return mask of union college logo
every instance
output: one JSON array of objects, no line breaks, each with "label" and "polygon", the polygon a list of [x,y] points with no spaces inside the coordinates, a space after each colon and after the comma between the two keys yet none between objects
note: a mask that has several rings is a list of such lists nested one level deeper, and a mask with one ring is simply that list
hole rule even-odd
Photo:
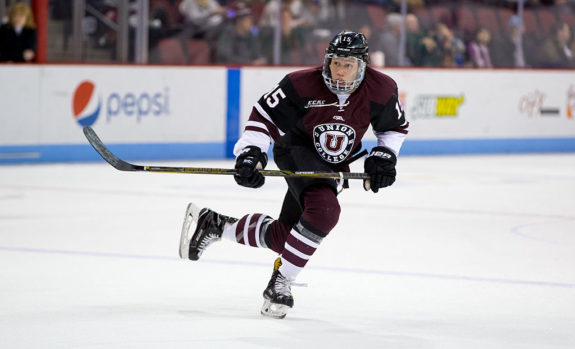
[{"label": "union college logo", "polygon": [[328,124],[323,124],[315,126],[313,132],[314,144],[317,151],[322,158],[328,162],[333,163],[339,163],[345,160],[348,155],[351,151],[353,147],[356,134],[355,130],[348,125],[336,123],[332,123]]}]

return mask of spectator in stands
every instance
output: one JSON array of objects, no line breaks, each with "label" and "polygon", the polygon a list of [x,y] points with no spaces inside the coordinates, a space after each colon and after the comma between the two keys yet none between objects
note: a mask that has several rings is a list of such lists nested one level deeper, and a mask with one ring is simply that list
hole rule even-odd
[{"label": "spectator in stands", "polygon": [[421,60],[420,56],[422,51],[423,39],[425,36],[423,32],[420,27],[419,20],[416,15],[412,14],[406,14],[406,53],[407,65],[421,65]]},{"label": "spectator in stands", "polygon": [[[388,12],[401,12],[401,5],[403,0],[379,0],[374,2],[379,4]],[[429,0],[407,0],[407,4],[410,9],[420,7],[424,7]],[[369,0],[365,2],[373,2],[373,0]]]},{"label": "spectator in stands", "polygon": [[377,67],[381,67],[385,65],[385,56],[377,40],[373,40],[373,30],[369,24],[365,23],[356,31],[359,33],[363,33],[368,42],[373,43],[369,45],[369,56],[370,64]]},{"label": "spectator in stands", "polygon": [[[295,25],[300,26],[313,35],[315,30],[326,30],[331,24],[330,22],[334,14],[333,9],[330,5],[329,0],[307,0],[300,2],[292,2],[292,6],[290,6],[293,16]],[[330,31],[321,35],[324,38],[332,35]],[[298,4],[295,8],[295,13],[293,4]]]},{"label": "spectator in stands", "polygon": [[[281,44],[280,49],[281,51],[279,65],[301,65],[308,61],[308,52],[305,37],[301,29],[294,24],[293,16],[289,7],[283,7],[281,11]],[[265,56],[268,62],[274,63],[274,28],[270,27],[261,27],[262,47]]]},{"label": "spectator in stands", "polygon": [[32,11],[29,5],[21,2],[17,2],[10,8],[8,18],[8,23],[4,24],[0,27],[0,61],[9,62],[32,62],[35,57],[36,45],[36,31]]},{"label": "spectator in stands", "polygon": [[541,52],[541,56],[540,63],[542,67],[555,68],[571,68],[575,67],[575,54],[569,46],[571,37],[571,31],[568,24],[563,22],[561,22],[553,26],[552,35],[543,42],[540,52]]},{"label": "spectator in stands", "polygon": [[225,16],[225,9],[215,0],[184,0],[179,4],[179,9],[185,20],[186,30],[190,32],[190,36],[197,38],[201,38],[210,41],[215,40],[221,31],[223,27]]},{"label": "spectator in stands", "polygon": [[[304,10],[300,19],[303,25],[307,25],[315,29],[315,31],[320,30],[324,31],[329,29],[333,24],[335,16],[335,9],[330,0],[306,0],[304,3]],[[333,35],[329,32],[322,32],[320,35],[324,41],[325,37]]]},{"label": "spectator in stands", "polygon": [[[333,35],[331,28],[333,27],[333,21],[335,14],[335,10],[330,0],[303,0],[303,6],[298,17],[294,16],[294,24],[301,31],[310,47],[309,50],[312,51],[314,47],[324,46],[325,42],[329,41]],[[315,64],[318,60],[317,53],[309,53],[309,61],[303,63]],[[322,50],[318,56],[323,57],[325,53]]]},{"label": "spectator in stands", "polygon": [[492,66],[491,57],[489,48],[489,44],[491,39],[491,35],[490,31],[486,28],[480,28],[476,34],[475,40],[471,41],[468,46],[468,52],[470,60],[474,67],[481,68],[491,68]]},{"label": "spectator in stands", "polygon": [[[492,62],[495,67],[516,68],[530,67],[536,65],[537,47],[533,38],[525,35],[525,28],[520,17],[514,15],[509,20],[506,33],[496,36],[491,45],[492,49],[491,54]],[[518,45],[519,40],[521,40],[521,46]]]},{"label": "spectator in stands", "polygon": [[429,35],[424,35],[416,45],[415,48],[416,50],[412,58],[412,65],[417,66],[432,67],[442,66],[442,61],[443,53],[434,37]]},{"label": "spectator in stands", "polygon": [[553,6],[554,10],[558,13],[568,13],[570,14],[575,13],[575,7],[572,0],[555,0]]},{"label": "spectator in stands", "polygon": [[446,24],[441,22],[437,23],[435,29],[426,35],[421,31],[416,17],[411,15],[406,18],[406,54],[412,66],[439,67],[448,67],[461,66],[465,49],[463,42],[455,36]]},{"label": "spectator in stands", "polygon": [[[334,31],[339,31],[343,28],[358,28],[367,21],[371,22],[366,4],[360,1],[342,0],[335,0],[335,14]],[[380,33],[374,33],[374,37],[377,38]]]},{"label": "spectator in stands", "polygon": [[441,58],[438,66],[447,67],[460,67],[463,63],[463,55],[465,51],[465,46],[462,40],[455,36],[452,30],[444,23],[440,22],[436,26],[435,32],[433,36],[439,50]]},{"label": "spectator in stands", "polygon": [[252,13],[245,3],[237,3],[231,23],[226,27],[218,39],[216,58],[217,63],[229,64],[254,65],[266,64],[266,59],[262,56],[257,30],[254,26]]},{"label": "spectator in stands", "polygon": [[401,15],[397,13],[392,13],[387,15],[386,22],[386,30],[382,33],[379,41],[384,54],[384,66],[399,66],[399,43],[401,28],[403,24],[403,19]]},{"label": "spectator in stands", "polygon": [[[263,10],[260,18],[259,27],[262,28],[274,28],[277,23],[277,13],[279,4],[279,0],[268,0]],[[282,0],[282,8],[286,8],[289,9],[292,15],[292,25],[294,26],[298,25],[297,20],[296,22],[295,17],[300,15],[303,10],[303,5],[301,0]]]}]

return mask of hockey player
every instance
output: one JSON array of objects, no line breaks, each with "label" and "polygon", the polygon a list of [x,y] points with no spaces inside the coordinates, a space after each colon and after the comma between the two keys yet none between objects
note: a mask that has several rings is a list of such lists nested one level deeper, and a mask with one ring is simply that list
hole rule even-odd
[{"label": "hockey player", "polygon": [[[399,101],[397,85],[392,78],[368,67],[368,45],[363,33],[341,32],[334,37],[326,50],[323,66],[290,73],[271,90],[257,101],[246,124],[243,134],[235,146],[236,164],[235,181],[242,186],[259,189],[266,179],[258,170],[266,167],[268,160],[266,153],[273,142],[274,161],[280,169],[295,171],[315,171],[334,172],[349,171],[349,162],[361,148],[361,140],[370,124],[377,138],[377,146],[371,150],[364,163],[364,169],[371,177],[364,181],[364,188],[377,193],[379,189],[392,185],[395,181],[397,156],[406,134],[408,125]],[[207,208],[200,210],[193,203],[188,206],[180,243],[180,258],[198,260],[208,245],[224,237],[244,245],[273,250],[281,256],[276,260],[270,281],[263,293],[264,301],[261,314],[282,319],[294,304],[290,286],[324,239],[339,220],[338,185],[337,180],[309,178],[286,178],[288,186],[278,220],[261,213],[249,214],[237,219],[222,215]]]}]

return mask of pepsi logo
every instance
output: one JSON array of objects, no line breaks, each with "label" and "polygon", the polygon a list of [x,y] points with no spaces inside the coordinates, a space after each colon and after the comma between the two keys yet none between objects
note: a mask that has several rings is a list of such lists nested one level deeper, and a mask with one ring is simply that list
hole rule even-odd
[{"label": "pepsi logo", "polygon": [[77,122],[82,126],[92,126],[96,121],[100,113],[102,103],[100,97],[95,95],[95,85],[90,81],[82,81],[76,88],[74,92],[72,105],[73,115]]},{"label": "pepsi logo", "polygon": [[170,91],[168,87],[164,87],[164,89],[159,91],[134,91],[130,89],[122,91],[110,90],[100,86],[97,92],[94,82],[87,80],[83,80],[76,88],[73,95],[72,106],[73,115],[78,124],[82,126],[92,126],[100,117],[107,123],[124,118],[132,119],[139,123],[148,117],[165,117],[170,115]]}]

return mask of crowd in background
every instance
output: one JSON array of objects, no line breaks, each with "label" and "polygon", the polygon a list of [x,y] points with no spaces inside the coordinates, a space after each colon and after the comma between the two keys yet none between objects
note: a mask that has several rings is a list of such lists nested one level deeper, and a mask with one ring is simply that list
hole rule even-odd
[{"label": "crowd in background", "polygon": [[[327,44],[332,36],[343,29],[363,32],[368,39],[372,65],[380,66],[465,67],[495,67],[575,68],[575,0],[526,0],[523,19],[517,16],[517,1],[495,0],[469,1],[408,0],[407,15],[401,16],[401,0],[281,0],[281,9],[278,0],[150,0],[150,63],[163,64],[296,65],[316,65],[321,63]],[[108,27],[99,24],[89,34],[95,47],[110,48],[112,61],[116,34]],[[116,19],[116,0],[87,0],[87,3],[112,21]],[[9,22],[3,25],[0,31],[0,59],[6,60],[5,48],[8,34],[12,42],[17,31],[10,14]],[[50,0],[52,18],[70,18],[72,1]],[[280,46],[275,46],[276,29],[279,25]],[[34,41],[34,37],[26,42],[27,47]],[[25,27],[33,30],[33,18],[31,24]],[[28,54],[23,61],[32,60]],[[406,45],[400,49],[402,41]]]},{"label": "crowd in background", "polygon": [[[176,23],[182,27],[186,37],[196,40],[206,40],[210,45],[210,63],[231,64],[248,64],[315,65],[320,63],[327,43],[332,36],[343,29],[363,32],[368,37],[372,64],[380,66],[467,67],[530,67],[575,68],[575,41],[572,36],[575,25],[575,1],[567,0],[527,1],[525,5],[526,15],[536,16],[533,6],[550,15],[552,19],[536,18],[537,27],[525,22],[515,14],[517,2],[490,0],[471,1],[409,0],[407,16],[401,16],[401,0],[366,0],[362,1],[340,0],[283,0],[280,10],[277,0],[253,1],[182,0],[168,2],[177,9]],[[278,9],[280,14],[281,41],[279,61],[274,55],[274,32]],[[166,19],[166,1],[152,10],[152,16]],[[487,11],[496,21],[482,23],[483,19],[473,12],[480,9]],[[162,63],[162,46],[155,43],[153,60]],[[400,54],[401,30],[405,24],[405,53]],[[518,30],[521,34],[522,56],[517,51]]]},{"label": "crowd in background", "polygon": [[36,41],[36,34],[35,23],[32,11],[29,5],[25,3],[16,3],[11,7],[5,20],[0,26],[0,62],[31,62],[35,59]]}]

